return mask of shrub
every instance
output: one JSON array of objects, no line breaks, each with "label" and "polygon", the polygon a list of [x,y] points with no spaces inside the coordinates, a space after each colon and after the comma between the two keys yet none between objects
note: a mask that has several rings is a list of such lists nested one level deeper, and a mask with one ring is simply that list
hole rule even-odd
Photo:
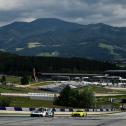
[{"label": "shrub", "polygon": [[28,76],[23,76],[21,79],[21,83],[22,85],[29,84],[29,80],[30,80]]},{"label": "shrub", "polygon": [[68,86],[66,86],[61,92],[59,97],[55,97],[54,102],[55,105],[59,105],[63,106],[72,107],[89,108],[95,107],[95,97],[93,92],[91,88],[87,88],[80,92],[77,90],[72,89]]},{"label": "shrub", "polygon": [[0,106],[4,106],[8,107],[10,105],[11,101],[11,99],[6,97],[7,98],[3,97],[0,97]]}]

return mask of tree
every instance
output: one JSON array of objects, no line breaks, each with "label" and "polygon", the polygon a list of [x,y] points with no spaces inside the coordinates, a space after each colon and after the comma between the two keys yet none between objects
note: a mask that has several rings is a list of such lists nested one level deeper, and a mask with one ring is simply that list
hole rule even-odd
[{"label": "tree", "polygon": [[79,91],[77,90],[73,90],[72,88],[71,93],[69,97],[69,106],[74,107],[78,107],[78,103]]},{"label": "tree", "polygon": [[21,83],[22,85],[29,84],[29,77],[27,76],[23,76],[21,79]]},{"label": "tree", "polygon": [[68,86],[66,86],[61,92],[59,97],[55,99],[54,104],[65,106],[68,106],[69,102],[68,104],[69,101],[69,98],[71,90],[72,89]]},{"label": "tree", "polygon": [[85,88],[83,91],[80,92],[78,100],[79,104],[78,103],[79,106],[78,107],[88,108],[92,108],[95,107],[95,97],[93,91],[90,87]]},{"label": "tree", "polygon": [[92,89],[90,88],[85,88],[83,91],[79,92],[78,90],[72,89],[68,86],[66,86],[62,91],[60,94],[61,95],[57,98],[55,98],[54,103],[56,105],[58,105],[70,107],[86,108],[90,108],[95,107],[95,97]]},{"label": "tree", "polygon": [[2,85],[6,85],[6,76],[2,76],[2,77],[0,81],[2,84]]}]

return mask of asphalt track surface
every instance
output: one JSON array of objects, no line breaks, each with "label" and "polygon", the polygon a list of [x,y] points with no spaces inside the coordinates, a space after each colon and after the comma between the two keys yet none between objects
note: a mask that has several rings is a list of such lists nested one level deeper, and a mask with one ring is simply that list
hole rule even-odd
[{"label": "asphalt track surface", "polygon": [[126,126],[126,113],[117,113],[117,114],[101,116],[88,116],[84,118],[74,117],[58,117],[50,118],[34,117],[13,117],[9,116],[7,117],[1,116],[0,119],[0,126]]}]

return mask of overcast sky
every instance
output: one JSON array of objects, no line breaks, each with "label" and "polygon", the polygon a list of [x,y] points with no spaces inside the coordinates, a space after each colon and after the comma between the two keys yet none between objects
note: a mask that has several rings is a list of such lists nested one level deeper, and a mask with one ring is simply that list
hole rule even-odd
[{"label": "overcast sky", "polygon": [[126,0],[0,0],[0,26],[16,21],[31,21],[38,18],[56,18],[63,19],[67,21],[68,21],[76,22],[81,24],[100,23],[104,23],[115,26],[126,26]]}]

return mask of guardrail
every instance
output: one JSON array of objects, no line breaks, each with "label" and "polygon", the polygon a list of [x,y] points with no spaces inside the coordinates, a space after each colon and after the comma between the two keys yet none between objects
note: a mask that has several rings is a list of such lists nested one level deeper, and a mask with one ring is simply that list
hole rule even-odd
[{"label": "guardrail", "polygon": [[46,100],[53,101],[55,96],[59,96],[59,94],[49,93],[0,93],[1,96],[6,96],[19,97],[28,97],[32,99]]}]

